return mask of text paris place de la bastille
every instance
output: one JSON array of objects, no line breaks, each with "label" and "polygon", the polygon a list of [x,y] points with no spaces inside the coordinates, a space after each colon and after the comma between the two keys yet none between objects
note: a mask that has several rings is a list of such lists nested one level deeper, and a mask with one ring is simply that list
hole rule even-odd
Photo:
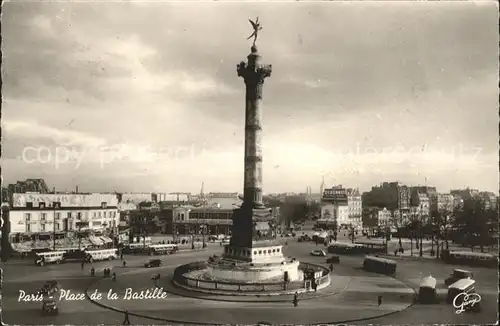
[{"label": "text paris place de la bastille", "polygon": [[[110,288],[104,297],[109,300],[141,300],[160,299],[164,299],[168,297],[168,295],[163,288],[158,288],[135,291],[131,288],[126,288],[124,293],[121,297]],[[86,300],[86,294],[75,292],[68,290],[60,289],[58,300],[75,301]],[[30,302],[43,301],[44,297],[44,294],[29,294],[22,290],[19,290],[18,302]],[[100,300],[104,298],[102,292],[99,293],[97,289],[89,296],[91,300]]]}]

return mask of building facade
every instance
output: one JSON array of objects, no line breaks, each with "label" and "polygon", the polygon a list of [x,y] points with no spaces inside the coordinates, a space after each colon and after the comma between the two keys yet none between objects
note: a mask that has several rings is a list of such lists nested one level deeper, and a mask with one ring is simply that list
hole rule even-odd
[{"label": "building facade", "polygon": [[453,195],[448,193],[439,193],[437,196],[437,211],[442,213],[443,212],[453,212],[455,199]]},{"label": "building facade", "polygon": [[173,209],[173,233],[177,235],[198,235],[202,234],[209,235],[226,234],[227,236],[231,232],[233,209],[204,208],[190,207],[178,207]]},{"label": "building facade", "polygon": [[349,213],[348,212],[349,218],[349,224],[357,228],[362,227],[362,198],[361,194],[358,189],[347,188],[347,198]]},{"label": "building facade", "polygon": [[[104,230],[111,230],[118,226],[120,218],[120,214],[118,210],[118,200],[116,195],[112,194],[50,194],[28,193],[13,194],[12,203],[10,210],[11,233],[34,233],[79,231],[79,229]],[[81,225],[89,225],[84,227]]]},{"label": "building facade", "polygon": [[415,186],[417,187],[412,187],[412,192],[422,193],[427,195],[429,202],[429,209],[430,213],[437,212],[438,210],[438,193],[436,187],[426,186]]},{"label": "building facade", "polygon": [[324,190],[320,205],[321,206],[319,219],[317,223],[318,226],[321,226],[326,228],[339,227],[343,224],[345,225],[349,224],[349,211],[347,190],[342,185],[338,185]]},{"label": "building facade", "polygon": [[348,205],[335,205],[335,207],[334,214],[335,212],[334,218],[337,222],[338,226],[346,226],[351,225],[351,221],[349,217],[349,209]]},{"label": "building facade", "polygon": [[210,193],[206,196],[207,198],[207,202],[208,206],[215,208],[224,209],[233,209],[240,206],[242,204],[242,200],[240,199],[239,194],[235,192],[236,193]]},{"label": "building facade", "polygon": [[378,213],[377,218],[378,218],[377,225],[380,227],[391,227],[392,221],[392,212],[386,208],[382,208],[384,209],[378,209]]}]

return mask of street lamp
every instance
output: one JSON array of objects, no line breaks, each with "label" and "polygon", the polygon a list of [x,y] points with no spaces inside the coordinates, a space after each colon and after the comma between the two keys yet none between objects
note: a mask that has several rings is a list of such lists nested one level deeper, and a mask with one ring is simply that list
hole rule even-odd
[{"label": "street lamp", "polygon": [[60,209],[60,203],[58,202],[54,202],[52,203],[53,209],[53,251],[56,251],[56,210],[59,209]]},{"label": "street lamp", "polygon": [[202,247],[204,248],[206,247],[205,238],[206,229],[207,225],[205,224],[203,225],[202,226]]}]

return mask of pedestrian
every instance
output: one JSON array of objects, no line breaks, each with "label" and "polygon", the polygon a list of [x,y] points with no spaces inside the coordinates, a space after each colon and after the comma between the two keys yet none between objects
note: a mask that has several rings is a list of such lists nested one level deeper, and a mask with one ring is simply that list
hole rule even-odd
[{"label": "pedestrian", "polygon": [[83,259],[81,262],[81,268],[82,272],[84,269],[84,265],[85,263]]},{"label": "pedestrian", "polygon": [[95,275],[95,270],[93,266],[90,271],[91,271],[91,276],[94,277]]},{"label": "pedestrian", "polygon": [[397,256],[398,250],[396,249],[395,248],[394,255]]},{"label": "pedestrian", "polygon": [[115,271],[112,275],[112,280],[115,281],[116,281],[116,275]]},{"label": "pedestrian", "polygon": [[125,318],[123,324],[124,325],[131,325],[129,318],[129,314],[127,309],[125,312]]},{"label": "pedestrian", "polygon": [[330,262],[330,271],[333,272],[334,267],[332,262],[331,264]]},{"label": "pedestrian", "polygon": [[127,267],[126,266],[126,261],[123,261],[123,268]]},{"label": "pedestrian", "polygon": [[123,252],[121,252],[120,254],[120,258],[123,262]]},{"label": "pedestrian", "polygon": [[296,308],[298,305],[298,292],[295,292],[293,300],[293,304]]},{"label": "pedestrian", "polygon": [[382,302],[382,297],[380,294],[378,297],[378,306],[381,306]]}]

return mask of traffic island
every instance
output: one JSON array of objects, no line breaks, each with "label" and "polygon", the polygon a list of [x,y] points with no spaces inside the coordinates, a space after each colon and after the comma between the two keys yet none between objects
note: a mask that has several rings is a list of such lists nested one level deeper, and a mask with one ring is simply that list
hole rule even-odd
[{"label": "traffic island", "polygon": [[[319,265],[304,263],[297,263],[297,269],[305,276],[305,280],[286,282],[282,277],[267,279],[263,281],[233,281],[214,277],[210,270],[211,266],[214,262],[206,262],[202,261],[182,265],[176,268],[172,280],[173,284],[187,291],[199,292],[211,295],[232,296],[251,296],[255,297],[288,295],[298,293],[317,293],[329,287],[331,283],[330,273],[328,269]],[[232,271],[238,272],[238,265],[233,266],[226,266],[228,273]],[[249,270],[250,266],[244,266],[240,268],[245,271]],[[266,266],[262,266],[258,268],[260,272],[264,271]]]}]

